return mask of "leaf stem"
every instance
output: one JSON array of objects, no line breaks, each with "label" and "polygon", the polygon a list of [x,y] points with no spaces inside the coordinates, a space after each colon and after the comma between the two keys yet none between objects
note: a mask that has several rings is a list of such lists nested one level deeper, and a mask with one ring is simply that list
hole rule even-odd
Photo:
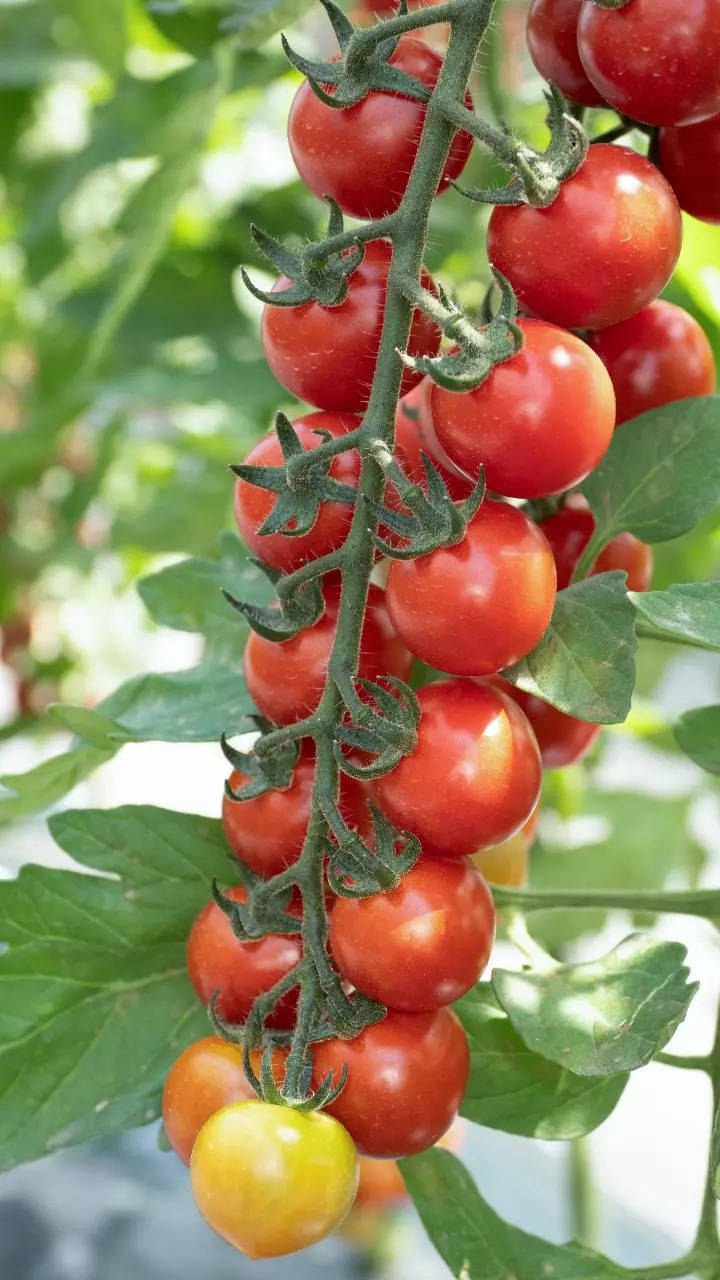
[{"label": "leaf stem", "polygon": [[720,890],[676,891],[657,891],[526,889],[514,889],[506,887],[494,886],[493,892],[497,908],[517,908],[523,911],[580,908],[603,908],[696,916],[712,920],[720,919]]}]

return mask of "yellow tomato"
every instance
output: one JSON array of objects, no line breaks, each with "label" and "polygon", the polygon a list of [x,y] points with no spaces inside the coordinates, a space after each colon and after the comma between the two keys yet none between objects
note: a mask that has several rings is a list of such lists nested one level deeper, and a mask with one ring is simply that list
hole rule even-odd
[{"label": "yellow tomato", "polygon": [[529,850],[532,844],[537,823],[538,813],[537,808],[520,830],[514,835],[502,843],[472,855],[471,860],[489,882],[502,886],[519,887],[525,883],[527,876]]},{"label": "yellow tomato", "polygon": [[355,1200],[359,1174],[357,1154],[350,1136],[338,1121],[321,1112],[307,1114],[257,1100],[235,1103],[217,1112],[203,1126],[193,1148],[190,1168],[192,1191],[199,1210],[211,1227],[228,1242],[252,1258],[280,1256],[307,1247],[327,1235],[340,1224]]}]

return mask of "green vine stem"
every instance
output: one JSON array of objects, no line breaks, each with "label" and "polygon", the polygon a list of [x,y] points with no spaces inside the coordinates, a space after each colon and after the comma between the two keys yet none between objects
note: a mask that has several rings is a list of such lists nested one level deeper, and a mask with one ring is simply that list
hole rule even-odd
[{"label": "green vine stem", "polygon": [[513,889],[508,887],[492,886],[497,909],[517,909],[527,912],[556,909],[587,908],[623,909],[630,911],[686,915],[720,921],[720,890],[676,891],[570,890],[557,890]]}]

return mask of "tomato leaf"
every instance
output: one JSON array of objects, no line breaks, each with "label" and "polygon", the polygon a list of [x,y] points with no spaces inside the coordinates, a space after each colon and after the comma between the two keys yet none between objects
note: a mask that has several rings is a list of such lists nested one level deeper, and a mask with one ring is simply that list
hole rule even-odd
[{"label": "tomato leaf", "polygon": [[674,584],[664,591],[630,592],[630,598],[636,610],[660,635],[669,635],[709,649],[720,650],[720,581]]},{"label": "tomato leaf", "polygon": [[596,723],[618,723],[625,719],[629,711],[635,676],[635,649],[634,613],[625,589],[625,575],[617,571],[597,575],[559,592],[549,626],[539,643],[525,658],[502,673],[516,686],[545,700],[568,714]]},{"label": "tomato leaf", "polygon": [[702,768],[713,774],[720,774],[720,704],[688,710],[679,718],[674,727],[674,735],[679,748]]},{"label": "tomato leaf", "polygon": [[471,1065],[469,1082],[460,1113],[476,1123],[507,1132],[543,1139],[563,1140],[577,1138],[592,1131],[611,1114],[627,1083],[627,1073],[596,1079],[578,1076],[528,1049],[497,1000],[489,983],[480,983],[454,1006],[468,1036]]},{"label": "tomato leaf", "polygon": [[529,1234],[501,1219],[480,1195],[469,1173],[458,1158],[443,1149],[432,1148],[424,1153],[398,1161],[403,1178],[430,1239],[457,1280],[539,1280],[543,1276],[556,1280],[621,1280],[627,1273],[610,1260],[574,1243],[556,1245]]},{"label": "tomato leaf", "polygon": [[618,533],[628,531],[648,542],[658,542],[674,538],[687,531],[720,501],[720,397],[699,397],[674,402],[648,412],[616,429],[606,456],[580,487],[590,503],[596,522],[595,531],[586,552],[589,562]]},{"label": "tomato leaf", "polygon": [[716,1198],[720,1199],[720,1106],[719,1104],[714,1119],[711,1152],[711,1165],[713,1181],[713,1187]]},{"label": "tomato leaf", "polygon": [[0,939],[8,948],[0,957],[0,1092],[4,1103],[0,1119],[0,1169],[96,1136],[153,1120],[158,1115],[162,1082],[174,1058],[194,1038],[207,1033],[208,1023],[186,977],[185,950],[189,926],[209,897],[212,876],[228,879],[227,848],[218,821],[149,807],[128,807],[106,811],[67,811],[50,819],[51,831],[64,851],[101,876],[27,865],[16,880],[0,883]]},{"label": "tomato leaf", "polygon": [[685,1015],[699,984],[688,982],[685,947],[678,943],[663,941],[634,933],[598,961],[574,965],[562,965],[548,971],[494,971],[491,984],[518,1034],[530,1049],[580,1075],[595,1077],[634,1070],[650,1061],[667,1043]]},{"label": "tomato leaf", "polygon": [[81,45],[96,61],[114,76],[122,72],[127,41],[125,0],[104,0],[100,5],[94,0],[60,0],[59,9],[72,19]]}]

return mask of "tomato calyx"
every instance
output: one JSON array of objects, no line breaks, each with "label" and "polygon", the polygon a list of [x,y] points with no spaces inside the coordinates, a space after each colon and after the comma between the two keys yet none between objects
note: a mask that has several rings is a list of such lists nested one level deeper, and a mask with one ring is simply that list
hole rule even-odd
[{"label": "tomato calyx", "polygon": [[[242,282],[259,301],[275,307],[296,307],[313,300],[326,307],[339,306],[347,298],[347,280],[362,262],[365,252],[358,235],[351,233],[350,244],[339,252],[329,252],[324,256],[309,252],[310,246],[301,251],[287,246],[252,223],[249,230],[257,249],[290,283],[285,288],[266,291],[256,286],[243,267],[241,271]],[[341,237],[344,229],[344,219],[340,207],[332,197],[325,197],[330,209],[326,238]]]},{"label": "tomato calyx", "polygon": [[[232,746],[224,733],[221,737],[221,748],[225,757],[235,770],[246,776],[247,780],[240,788],[233,788],[227,779],[225,785],[225,794],[230,801],[241,802],[256,798],[274,790],[287,790],[292,782],[294,769],[299,757],[299,743],[293,740],[280,741],[275,749],[260,755],[255,751],[244,752]],[[257,714],[247,718],[261,734],[271,731],[273,727],[267,719]]]},{"label": "tomato calyx", "polygon": [[376,506],[372,508],[375,518],[402,538],[403,546],[393,545],[374,531],[373,538],[376,546],[382,554],[394,559],[410,559],[425,555],[441,547],[454,545],[463,539],[468,525],[479,509],[485,495],[485,478],[483,468],[479,468],[476,484],[466,499],[456,504],[449,493],[446,483],[437,467],[423,451],[420,456],[426,479],[425,487],[410,480],[382,442],[378,442],[378,447],[372,454],[409,511],[410,515]]},{"label": "tomato calyx", "polygon": [[328,887],[336,896],[358,899],[393,890],[417,861],[421,853],[421,842],[408,831],[398,831],[385,817],[372,802],[370,808],[373,827],[373,847],[371,852],[358,833],[350,830],[344,823],[338,811],[323,808],[337,843],[328,844],[329,860],[326,869]]}]

